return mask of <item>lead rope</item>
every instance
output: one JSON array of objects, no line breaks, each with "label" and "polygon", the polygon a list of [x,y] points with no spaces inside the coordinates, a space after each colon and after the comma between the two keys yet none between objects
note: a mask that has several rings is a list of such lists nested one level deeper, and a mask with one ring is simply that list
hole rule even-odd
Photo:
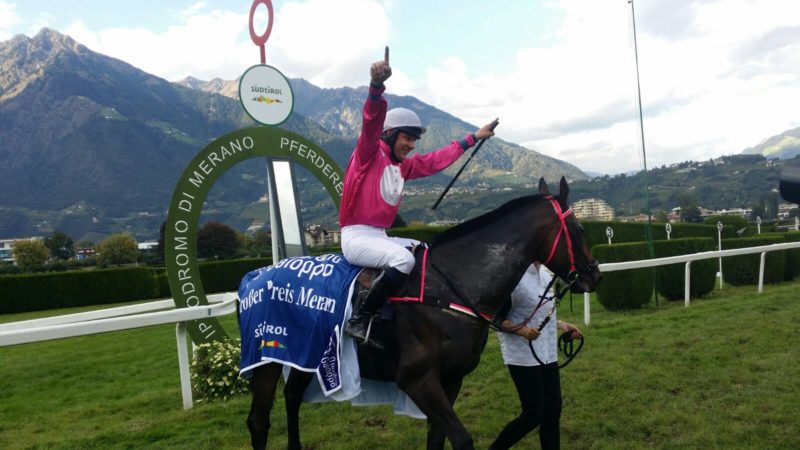
[{"label": "lead rope", "polygon": [[[580,336],[578,347],[574,348],[574,338],[571,332],[566,332],[561,334],[558,340],[558,347],[567,358],[563,363],[558,365],[559,369],[565,367],[575,358],[582,348],[584,344],[584,337]],[[567,290],[571,290],[571,288],[577,279],[577,272],[571,272],[568,276],[569,279],[561,289],[555,289],[553,297],[553,305],[550,311],[539,326],[537,331],[541,332],[551,319],[553,314],[560,303]],[[547,293],[553,286],[556,278],[554,277],[540,297],[539,303],[529,317],[523,322],[512,329],[514,331],[526,325],[541,306],[545,298]],[[532,340],[528,340],[528,345],[534,358],[542,367],[546,364],[539,358],[534,349]]]}]

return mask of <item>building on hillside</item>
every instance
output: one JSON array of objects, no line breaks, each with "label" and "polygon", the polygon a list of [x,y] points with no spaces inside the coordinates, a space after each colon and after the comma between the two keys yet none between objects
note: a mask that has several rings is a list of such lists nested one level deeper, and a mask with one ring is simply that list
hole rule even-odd
[{"label": "building on hillside", "polygon": [[82,261],[92,257],[96,256],[96,252],[94,248],[88,247],[81,247],[75,249],[75,253],[74,260]]},{"label": "building on hillside", "polygon": [[609,221],[614,220],[614,211],[604,200],[596,198],[589,198],[580,200],[572,204],[572,208],[577,218],[581,220],[588,220]]},{"label": "building on hillside", "polygon": [[158,242],[156,241],[148,241],[144,242],[141,242],[137,244],[138,250],[143,253],[154,253],[157,251],[158,247]]},{"label": "building on hillside", "polygon": [[0,261],[7,263],[15,263],[15,261],[13,253],[13,249],[16,241],[28,240],[33,241],[43,241],[43,237],[32,237],[28,238],[2,239],[0,239]]},{"label": "building on hillside", "polygon": [[738,216],[746,218],[750,217],[752,209],[748,208],[735,208],[731,209],[723,209],[718,211],[718,215],[729,215]]},{"label": "building on hillside", "polygon": [[338,244],[341,239],[341,231],[339,230],[328,229],[320,225],[313,224],[305,227],[304,234],[304,238],[306,246],[309,247],[326,246]]}]

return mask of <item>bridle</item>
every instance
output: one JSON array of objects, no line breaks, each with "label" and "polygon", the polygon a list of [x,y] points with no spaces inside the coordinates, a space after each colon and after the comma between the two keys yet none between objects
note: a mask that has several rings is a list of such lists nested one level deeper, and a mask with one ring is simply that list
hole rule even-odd
[{"label": "bridle", "polygon": [[594,271],[598,266],[597,261],[592,262],[583,267],[576,269],[574,252],[571,237],[566,222],[566,217],[574,213],[571,207],[563,211],[557,199],[551,195],[544,197],[551,203],[560,222],[560,229],[554,241],[548,257],[543,263],[546,267],[551,262],[555,254],[562,235],[564,235],[567,247],[570,266],[570,271],[566,280],[570,289],[577,280],[579,275],[584,274],[588,274]]},{"label": "bridle", "polygon": [[[566,219],[573,211],[571,207],[563,211],[556,197],[548,195],[543,198],[551,203],[560,223],[560,228],[547,258],[543,264],[546,265],[551,262],[555,255],[562,233],[565,237],[570,265],[570,270],[564,283],[554,292],[552,308],[538,328],[540,332],[551,319],[562,298],[574,285],[578,281],[580,274],[589,274],[598,268],[598,262],[594,261],[579,268],[576,266],[573,246]],[[441,275],[445,282],[479,319],[488,323],[491,328],[501,331],[498,326],[482,315],[460,288],[452,283],[449,278],[430,260],[430,266]],[[566,366],[577,354],[583,346],[583,337],[581,337],[577,349],[573,349],[571,334],[564,333],[559,339],[559,346],[568,358],[559,368]],[[514,327],[513,331],[526,325],[544,303],[548,293],[553,287],[557,277],[553,277],[541,296],[539,303],[529,317],[520,324]],[[545,365],[536,355],[532,345],[532,341],[528,342],[534,357],[541,365]]]},{"label": "bridle", "polygon": [[[550,321],[566,292],[570,290],[583,273],[589,274],[599,266],[596,260],[579,269],[576,268],[574,252],[572,241],[566,222],[566,217],[574,213],[571,207],[564,211],[555,197],[549,195],[545,198],[551,203],[560,222],[560,227],[554,241],[548,257],[543,264],[547,266],[552,260],[556,253],[562,234],[565,238],[569,260],[570,270],[565,281],[559,288],[555,289],[551,299],[553,303],[552,307],[537,329],[540,333]],[[559,348],[567,357],[566,361],[558,366],[559,370],[571,362],[581,349],[584,343],[584,338],[580,336],[577,350],[574,346],[572,333],[565,332],[559,338]],[[514,327],[513,331],[527,325],[536,313],[544,304],[548,298],[547,293],[554,287],[557,277],[553,277],[541,295],[537,306],[523,322]],[[541,366],[545,365],[537,356],[533,347],[533,343],[529,339],[528,344],[533,356]]]}]

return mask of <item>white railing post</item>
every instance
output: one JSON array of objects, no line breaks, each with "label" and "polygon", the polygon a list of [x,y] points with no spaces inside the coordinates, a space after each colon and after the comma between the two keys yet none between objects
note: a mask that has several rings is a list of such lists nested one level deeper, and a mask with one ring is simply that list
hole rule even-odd
[{"label": "white railing post", "polygon": [[688,307],[690,304],[690,273],[691,261],[687,261],[685,265],[685,307]]},{"label": "white railing post", "polygon": [[184,410],[192,409],[193,405],[190,376],[189,353],[189,345],[187,341],[186,322],[180,322],[176,324],[176,333],[181,389]]},{"label": "white railing post", "polygon": [[762,293],[763,289],[763,282],[764,278],[765,264],[766,252],[762,252],[761,255],[760,259],[759,280],[758,289],[758,293]]},{"label": "white railing post", "polygon": [[[723,223],[720,221],[717,222],[718,236],[718,249],[721,253],[722,250],[721,239],[721,232],[723,228]],[[722,262],[722,258],[720,255],[719,260],[719,289],[723,289],[723,277]]]},{"label": "white railing post", "polygon": [[584,323],[585,325],[589,325],[591,320],[590,317],[590,293],[586,292],[584,292]]}]

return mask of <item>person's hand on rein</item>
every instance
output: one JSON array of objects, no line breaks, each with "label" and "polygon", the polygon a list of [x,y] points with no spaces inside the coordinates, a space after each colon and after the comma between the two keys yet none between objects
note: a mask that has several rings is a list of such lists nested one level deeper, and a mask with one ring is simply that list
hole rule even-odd
[{"label": "person's hand on rein", "polygon": [[389,51],[388,46],[385,49],[385,56],[384,60],[376,62],[372,64],[370,69],[371,77],[371,84],[378,86],[382,85],[392,74],[391,67],[389,63]]},{"label": "person's hand on rein", "polygon": [[562,331],[571,333],[572,338],[581,338],[582,334],[580,330],[575,326],[570,323],[559,320],[558,325]]},{"label": "person's hand on rein", "polygon": [[540,333],[536,328],[525,326],[523,326],[517,330],[516,334],[530,341],[534,340],[539,337]]}]

